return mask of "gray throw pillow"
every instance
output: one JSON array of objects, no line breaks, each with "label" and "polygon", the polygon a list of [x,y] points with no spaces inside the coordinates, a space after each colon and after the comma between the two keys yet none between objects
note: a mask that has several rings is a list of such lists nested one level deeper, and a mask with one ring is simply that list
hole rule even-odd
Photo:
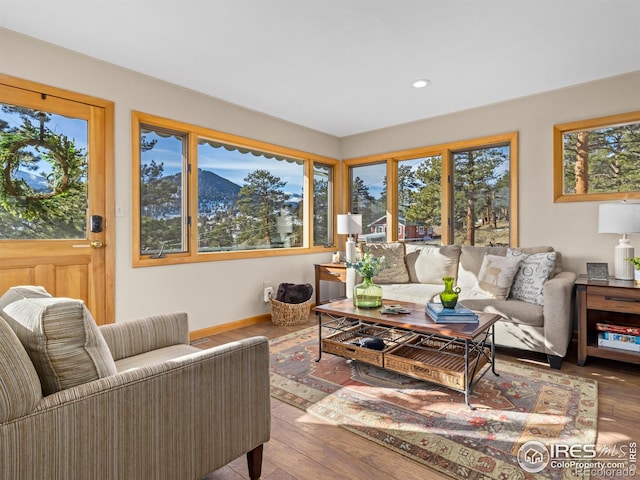
[{"label": "gray throw pillow", "polygon": [[362,253],[369,253],[375,257],[385,257],[385,267],[378,275],[373,278],[374,282],[382,284],[409,283],[409,275],[405,261],[405,243],[397,242],[395,243],[379,243],[363,244],[361,248]]},{"label": "gray throw pillow", "polygon": [[543,305],[543,291],[544,285],[553,273],[556,264],[557,256],[556,252],[549,252],[533,254],[528,254],[516,249],[509,249],[507,253],[507,257],[516,257],[521,259],[519,270],[514,279],[509,297],[516,299],[539,305]]},{"label": "gray throw pillow", "polygon": [[508,257],[496,255],[485,254],[478,276],[478,280],[473,290],[479,291],[489,297],[505,300],[508,296],[515,276],[517,273],[521,259],[518,257]]}]

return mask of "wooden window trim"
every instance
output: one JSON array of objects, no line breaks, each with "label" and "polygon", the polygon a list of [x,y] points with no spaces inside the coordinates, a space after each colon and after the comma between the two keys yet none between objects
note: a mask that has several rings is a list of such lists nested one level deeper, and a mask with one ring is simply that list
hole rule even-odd
[{"label": "wooden window trim", "polygon": [[636,123],[640,122],[640,111],[635,111],[626,113],[600,117],[584,120],[554,125],[553,130],[553,188],[554,202],[558,203],[571,202],[594,201],[606,201],[621,200],[640,199],[640,192],[622,192],[575,194],[564,194],[564,170],[563,137],[564,134],[578,131],[627,123]]},{"label": "wooden window trim", "polygon": [[[410,149],[347,159],[342,162],[341,175],[341,191],[343,192],[341,206],[343,212],[348,211],[350,198],[349,171],[350,167],[387,162],[387,224],[396,226],[387,230],[387,241],[397,241],[397,187],[398,163],[403,160],[440,155],[442,160],[442,198],[448,200],[442,202],[442,234],[443,244],[450,244],[452,235],[452,231],[448,223],[448,219],[451,215],[451,205],[452,188],[448,180],[453,168],[452,161],[452,154],[458,151],[501,145],[510,145],[510,245],[514,247],[518,245],[518,175],[518,132],[507,133]],[[390,185],[395,186],[391,190]]]},{"label": "wooden window trim", "polygon": [[[252,139],[210,129],[137,111],[132,111],[132,267],[140,267],[204,262],[251,258],[258,258],[330,252],[335,250],[335,245],[321,246],[314,246],[311,239],[313,218],[311,197],[313,177],[312,163],[317,162],[334,168],[334,183],[339,161],[336,159]],[[188,161],[191,165],[191,171],[196,173],[198,168],[197,155],[197,146],[198,138],[206,138],[214,141],[273,154],[286,156],[304,161],[304,180],[303,193],[306,203],[303,215],[304,225],[304,238],[302,247],[202,253],[198,251],[197,238],[198,221],[192,221],[189,227],[189,252],[173,253],[163,258],[152,258],[140,254],[140,124],[187,133],[189,140],[189,156]],[[188,204],[192,217],[197,210],[197,200],[198,180],[197,175],[190,175],[188,180],[189,192]],[[334,187],[332,204],[335,216],[338,199],[338,189]]]}]

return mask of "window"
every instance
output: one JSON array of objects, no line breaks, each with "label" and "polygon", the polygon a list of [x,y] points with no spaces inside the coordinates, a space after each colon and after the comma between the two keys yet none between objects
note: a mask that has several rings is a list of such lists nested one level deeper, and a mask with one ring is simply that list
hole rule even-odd
[{"label": "window", "polygon": [[139,231],[134,233],[135,265],[146,265],[235,258],[255,255],[264,256],[322,251],[333,247],[334,176],[335,160],[134,112],[134,140],[137,148],[139,189],[136,193],[138,204],[134,210],[140,214],[133,220]]},{"label": "window", "polygon": [[509,245],[510,190],[509,185],[509,163],[510,157],[508,144],[453,152],[453,232],[454,244],[463,245]]},{"label": "window", "polygon": [[387,200],[386,175],[386,163],[363,165],[351,167],[349,173],[350,183],[350,212],[362,214],[362,234],[360,238],[369,242],[384,241],[386,228],[386,204]]},{"label": "window", "polygon": [[640,198],[640,115],[640,111],[624,114],[604,117],[554,126],[554,198],[556,202],[606,200]]},{"label": "window", "polygon": [[[346,189],[350,192],[348,208],[357,213],[363,213],[363,241],[402,241],[406,243],[480,245],[517,245],[517,239],[517,188],[517,133],[512,133],[358,159],[345,160],[345,167],[349,173]],[[387,222],[395,227],[387,229]]]}]

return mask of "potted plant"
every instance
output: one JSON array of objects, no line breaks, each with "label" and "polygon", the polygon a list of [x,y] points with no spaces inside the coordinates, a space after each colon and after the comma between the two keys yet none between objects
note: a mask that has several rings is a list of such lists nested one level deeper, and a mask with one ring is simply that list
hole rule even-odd
[{"label": "potted plant", "polygon": [[626,260],[633,264],[635,271],[635,279],[636,283],[640,283],[640,257],[634,257],[632,258],[627,258]]},{"label": "potted plant", "polygon": [[365,308],[375,308],[382,305],[382,288],[371,280],[385,268],[385,256],[376,257],[367,251],[361,259],[356,262],[346,262],[347,268],[352,268],[363,278],[363,282],[355,286],[353,296],[354,306]]}]

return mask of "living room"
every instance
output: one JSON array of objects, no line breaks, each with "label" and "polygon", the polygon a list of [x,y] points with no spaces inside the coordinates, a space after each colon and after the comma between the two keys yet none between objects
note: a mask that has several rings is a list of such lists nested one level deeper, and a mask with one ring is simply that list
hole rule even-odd
[{"label": "living room", "polygon": [[[613,272],[615,236],[598,234],[598,202],[553,202],[553,125],[640,110],[640,69],[620,71],[614,61],[609,75],[593,80],[534,94],[377,129],[340,136],[309,128],[182,87],[4,28],[0,28],[0,74],[111,101],[115,107],[114,128],[115,190],[113,197],[114,226],[113,316],[116,322],[170,312],[185,311],[189,313],[190,330],[198,336],[222,331],[230,325],[239,326],[268,319],[269,305],[263,301],[263,282],[314,283],[314,264],[329,261],[335,246],[304,254],[179,264],[137,268],[132,265],[131,243],[134,232],[132,224],[132,111],[141,112],[339,160],[356,158],[518,131],[519,142],[518,227],[518,246],[550,245],[563,254],[564,268],[578,274],[586,273],[586,262],[606,262]],[[633,245],[640,249],[637,237],[630,237]],[[338,246],[343,239],[336,237]]]}]

